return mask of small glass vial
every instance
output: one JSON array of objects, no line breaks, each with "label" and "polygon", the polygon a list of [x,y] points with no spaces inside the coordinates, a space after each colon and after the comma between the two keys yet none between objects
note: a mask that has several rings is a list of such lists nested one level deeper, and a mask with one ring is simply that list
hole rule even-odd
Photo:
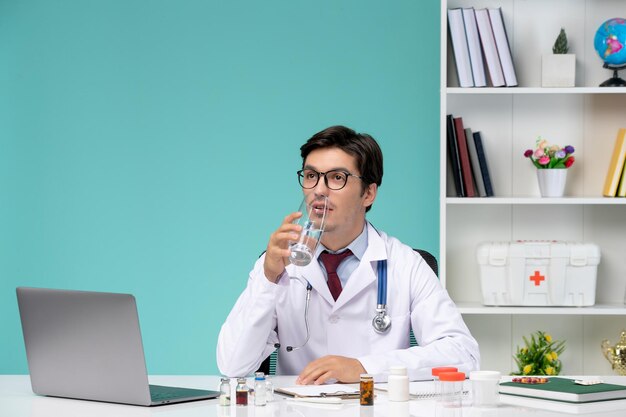
[{"label": "small glass vial", "polygon": [[267,391],[265,376],[263,372],[255,372],[254,395],[254,402],[255,406],[264,406],[267,404],[267,400],[266,389]]},{"label": "small glass vial", "polygon": [[390,373],[388,379],[388,400],[394,402],[402,402],[409,401],[409,381],[406,367],[400,366],[392,366],[390,369]]},{"label": "small glass vial", "polygon": [[441,403],[447,407],[460,407],[462,403],[463,387],[463,382],[465,379],[465,374],[462,372],[443,372],[439,374],[439,379],[441,387]]},{"label": "small glass vial", "polygon": [[269,402],[274,401],[274,385],[270,377],[271,376],[266,376],[266,391],[267,401]]},{"label": "small glass vial", "polygon": [[360,374],[360,406],[374,406],[374,384],[373,377],[368,374]]},{"label": "small glass vial", "polygon": [[236,395],[236,406],[248,406],[248,399],[249,389],[246,383],[246,378],[237,378]]},{"label": "small glass vial", "polygon": [[219,402],[221,406],[229,406],[230,404],[231,388],[230,383],[230,379],[225,377],[223,377],[222,379],[221,377],[220,388],[220,393]]},{"label": "small glass vial", "polygon": [[438,399],[441,399],[441,387],[439,379],[439,374],[443,372],[456,372],[459,370],[455,367],[436,367],[431,369],[431,375],[433,376],[434,390],[435,397]]}]

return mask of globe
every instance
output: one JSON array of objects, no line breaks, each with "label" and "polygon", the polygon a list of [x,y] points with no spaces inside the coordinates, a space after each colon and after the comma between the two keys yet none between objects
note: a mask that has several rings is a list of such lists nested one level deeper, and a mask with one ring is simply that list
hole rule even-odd
[{"label": "globe", "polygon": [[602,60],[609,66],[621,66],[626,64],[626,19],[620,18],[611,18],[603,23],[596,32],[594,40],[594,48]]}]

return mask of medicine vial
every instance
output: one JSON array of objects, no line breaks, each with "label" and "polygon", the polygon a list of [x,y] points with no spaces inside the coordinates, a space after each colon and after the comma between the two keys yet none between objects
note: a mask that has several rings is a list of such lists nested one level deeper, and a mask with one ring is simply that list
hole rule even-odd
[{"label": "medicine vial", "polygon": [[220,388],[220,393],[219,402],[221,406],[226,406],[230,405],[231,388],[230,383],[230,379],[225,377],[223,377],[222,379],[221,377]]},{"label": "medicine vial", "polygon": [[388,401],[400,402],[409,401],[409,380],[406,367],[400,366],[390,367],[390,373],[388,379]]},{"label": "medicine vial", "polygon": [[373,377],[368,374],[360,374],[360,406],[374,406],[374,384]]},{"label": "medicine vial", "polygon": [[254,395],[254,402],[255,406],[265,406],[267,403],[267,399],[266,390],[267,390],[265,377],[263,372],[255,372]]},{"label": "medicine vial", "polygon": [[267,401],[269,402],[274,401],[274,385],[270,377],[271,376],[266,376],[266,391]]},{"label": "medicine vial", "polygon": [[246,378],[238,378],[237,381],[238,383],[236,387],[236,406],[248,406],[248,398],[249,390],[246,384]]},{"label": "medicine vial", "polygon": [[463,382],[465,379],[465,374],[462,372],[443,372],[439,374],[439,379],[441,387],[441,402],[444,406],[451,407],[460,407],[462,403],[463,387]]}]

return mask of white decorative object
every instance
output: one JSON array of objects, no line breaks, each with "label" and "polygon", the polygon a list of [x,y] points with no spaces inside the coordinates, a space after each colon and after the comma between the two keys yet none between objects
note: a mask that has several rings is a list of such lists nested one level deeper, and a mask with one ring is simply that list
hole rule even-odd
[{"label": "white decorative object", "polygon": [[549,54],[542,56],[542,87],[575,87],[576,58],[576,54]]},{"label": "white decorative object", "polygon": [[540,192],[542,197],[563,197],[567,175],[567,169],[537,169],[537,175]]}]

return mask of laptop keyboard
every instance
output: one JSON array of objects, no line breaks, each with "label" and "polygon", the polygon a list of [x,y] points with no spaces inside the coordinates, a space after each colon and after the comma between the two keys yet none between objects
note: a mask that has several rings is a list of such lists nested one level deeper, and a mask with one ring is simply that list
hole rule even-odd
[{"label": "laptop keyboard", "polygon": [[157,402],[167,400],[177,399],[191,397],[197,397],[201,396],[211,398],[215,398],[220,394],[217,392],[202,390],[176,387],[153,385],[149,385],[151,397],[152,401]]}]

